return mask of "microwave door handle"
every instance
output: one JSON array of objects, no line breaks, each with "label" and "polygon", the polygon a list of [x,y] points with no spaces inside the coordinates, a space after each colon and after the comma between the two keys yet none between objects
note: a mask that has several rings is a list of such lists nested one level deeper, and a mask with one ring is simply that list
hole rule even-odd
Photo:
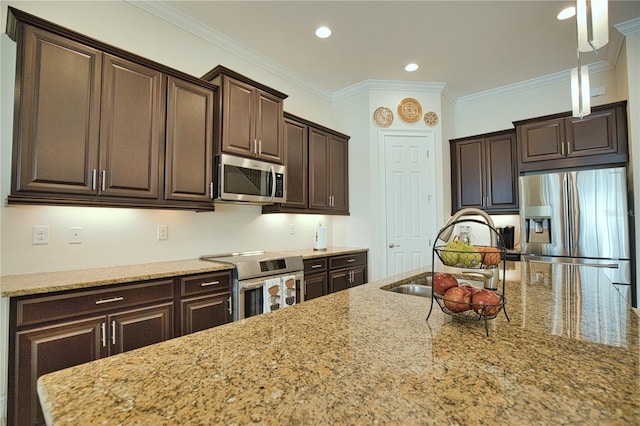
[{"label": "microwave door handle", "polygon": [[271,177],[271,188],[270,199],[273,200],[275,196],[276,186],[276,181],[275,170],[273,166],[269,166]]}]

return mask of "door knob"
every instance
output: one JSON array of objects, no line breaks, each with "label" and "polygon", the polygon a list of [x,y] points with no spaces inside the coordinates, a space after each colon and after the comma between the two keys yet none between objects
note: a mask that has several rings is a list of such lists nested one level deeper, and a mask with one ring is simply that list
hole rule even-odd
[{"label": "door knob", "polygon": [[399,244],[389,243],[388,247],[390,248],[399,247],[401,246]]}]

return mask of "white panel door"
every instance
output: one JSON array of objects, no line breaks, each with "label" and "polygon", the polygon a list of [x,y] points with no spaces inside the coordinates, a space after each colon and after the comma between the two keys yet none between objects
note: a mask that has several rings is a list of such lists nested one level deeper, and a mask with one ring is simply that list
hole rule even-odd
[{"label": "white panel door", "polygon": [[431,260],[431,244],[436,232],[436,220],[435,189],[436,181],[434,147],[434,133],[423,133],[425,134],[386,135],[384,139],[385,157],[385,193],[386,217],[387,277],[428,265]]}]

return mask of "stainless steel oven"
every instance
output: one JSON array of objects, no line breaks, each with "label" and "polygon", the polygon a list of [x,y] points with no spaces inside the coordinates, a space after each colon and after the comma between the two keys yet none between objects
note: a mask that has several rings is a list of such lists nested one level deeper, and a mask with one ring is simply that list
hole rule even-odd
[{"label": "stainless steel oven", "polygon": [[201,259],[234,264],[232,291],[232,317],[234,321],[292,306],[304,300],[304,266],[302,256],[291,256],[275,253],[259,252],[232,253],[221,255],[213,255],[201,256]]}]

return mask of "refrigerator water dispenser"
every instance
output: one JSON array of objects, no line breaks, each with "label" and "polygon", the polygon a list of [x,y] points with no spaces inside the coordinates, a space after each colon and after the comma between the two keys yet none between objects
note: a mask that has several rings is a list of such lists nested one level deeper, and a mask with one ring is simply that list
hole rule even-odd
[{"label": "refrigerator water dispenser", "polygon": [[525,235],[527,243],[536,243],[551,244],[551,210],[550,206],[532,206],[525,209]]}]

